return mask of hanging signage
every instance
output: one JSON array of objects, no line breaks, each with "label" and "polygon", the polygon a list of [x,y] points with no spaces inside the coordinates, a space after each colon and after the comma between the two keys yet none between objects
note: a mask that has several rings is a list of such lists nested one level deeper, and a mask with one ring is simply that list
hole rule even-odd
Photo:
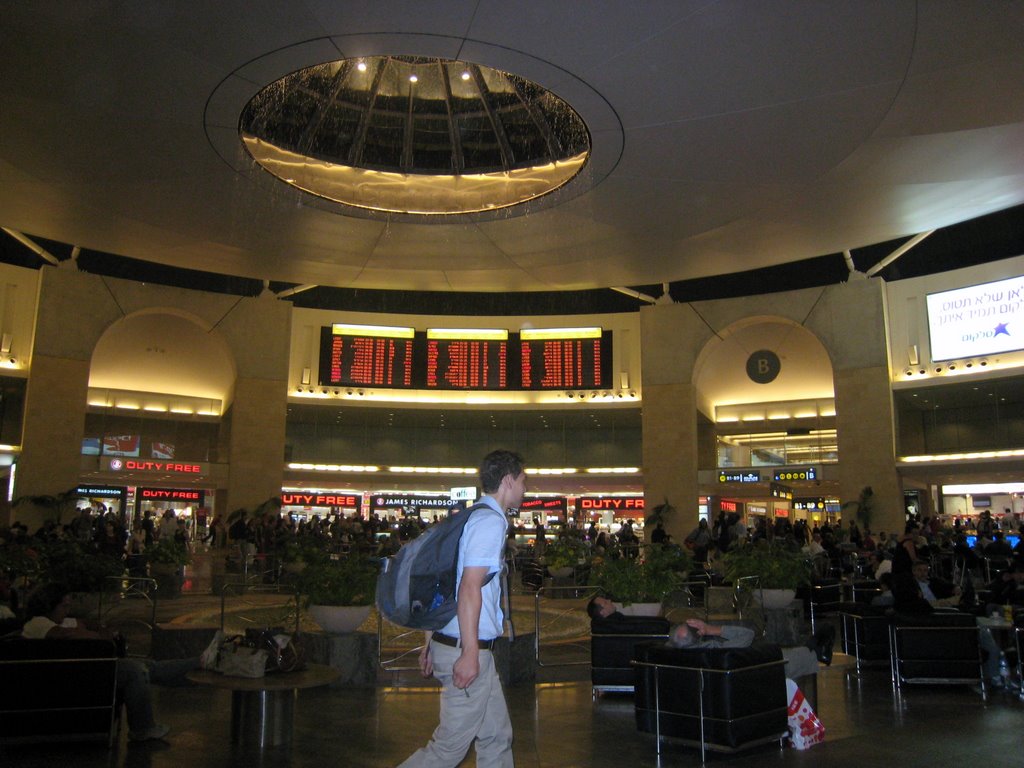
[{"label": "hanging signage", "polygon": [[793,500],[793,508],[796,510],[802,510],[825,511],[825,501],[823,497],[815,497],[813,498],[798,498]]},{"label": "hanging signage", "polygon": [[757,483],[761,482],[761,477],[760,472],[754,471],[738,471],[730,472],[720,471],[718,478],[719,483]]},{"label": "hanging signage", "polygon": [[793,496],[792,488],[780,484],[775,482],[769,483],[770,492],[772,497],[781,499],[792,500]]},{"label": "hanging signage", "polygon": [[738,506],[737,502],[733,501],[721,500],[719,506],[720,510],[726,512],[738,512]]},{"label": "hanging signage", "polygon": [[520,512],[527,511],[538,511],[542,510],[548,513],[560,513],[564,515],[567,511],[567,501],[565,497],[548,497],[544,498],[532,498],[524,499],[519,508]]},{"label": "hanging signage", "polygon": [[74,491],[81,497],[92,499],[114,499],[123,500],[126,493],[126,487],[99,485],[94,486],[78,486]]},{"label": "hanging signage", "polygon": [[189,463],[177,461],[166,461],[120,458],[110,458],[107,466],[111,472],[156,472],[173,475],[198,476],[207,475],[210,466],[206,463]]},{"label": "hanging signage", "polygon": [[579,509],[585,512],[599,512],[603,511],[626,512],[642,512],[644,508],[644,496],[624,496],[622,497],[582,497],[579,501]]},{"label": "hanging signage", "polygon": [[476,486],[466,486],[464,487],[453,487],[450,492],[450,499],[458,501],[475,501],[477,497],[477,490]]},{"label": "hanging signage", "polygon": [[354,494],[319,493],[283,492],[281,498],[283,506],[322,507],[332,507],[359,508],[362,496]]},{"label": "hanging signage", "polygon": [[205,491],[198,489],[140,488],[137,493],[137,500],[142,501],[175,502],[186,502],[203,506],[205,498]]},{"label": "hanging signage", "polygon": [[450,509],[462,506],[462,502],[445,496],[420,496],[398,495],[390,496],[381,494],[371,497],[371,510],[407,508],[416,508],[420,509],[427,508],[443,508]]},{"label": "hanging signage", "polygon": [[811,466],[809,467],[798,467],[778,469],[774,471],[773,478],[776,481],[786,482],[797,481],[814,481],[818,479],[816,467]]}]

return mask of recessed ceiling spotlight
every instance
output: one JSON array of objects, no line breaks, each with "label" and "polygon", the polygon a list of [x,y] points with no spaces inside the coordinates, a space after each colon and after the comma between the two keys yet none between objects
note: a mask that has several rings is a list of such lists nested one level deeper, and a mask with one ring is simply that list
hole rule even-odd
[{"label": "recessed ceiling spotlight", "polygon": [[363,61],[359,61],[356,66],[357,66],[357,70],[361,72],[365,72],[367,69],[367,64]]},{"label": "recessed ceiling spotlight", "polygon": [[469,72],[470,71],[463,71],[461,74],[461,78],[464,82],[469,80],[471,76]]},{"label": "recessed ceiling spotlight", "polygon": [[409,76],[409,82],[413,83],[417,83],[418,81],[418,76],[414,74],[413,74]]}]

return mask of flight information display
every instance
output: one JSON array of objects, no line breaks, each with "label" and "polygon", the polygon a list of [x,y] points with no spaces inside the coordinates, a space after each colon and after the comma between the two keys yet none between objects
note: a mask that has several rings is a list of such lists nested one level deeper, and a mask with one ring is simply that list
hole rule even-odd
[{"label": "flight information display", "polygon": [[592,338],[553,338],[521,340],[521,389],[609,388],[611,380],[611,331],[604,331]]},{"label": "flight information display", "polygon": [[357,335],[346,333],[334,333],[330,327],[322,328],[320,383],[324,385],[341,386],[371,386],[401,388],[413,388],[413,353],[414,339],[381,335]]},{"label": "flight information display", "polygon": [[606,389],[611,387],[612,332],[594,328],[589,333],[568,338],[558,337],[556,329],[518,333],[503,331],[505,338],[460,338],[457,333],[445,329],[440,336],[414,329],[375,327],[373,331],[361,332],[359,326],[338,324],[322,328],[321,337],[319,381],[320,386],[344,386],[473,391],[585,389]]},{"label": "flight information display", "polygon": [[504,340],[466,340],[429,338],[425,340],[426,350],[426,375],[425,384],[427,389],[470,389],[503,390],[509,388],[508,363],[508,342]]}]

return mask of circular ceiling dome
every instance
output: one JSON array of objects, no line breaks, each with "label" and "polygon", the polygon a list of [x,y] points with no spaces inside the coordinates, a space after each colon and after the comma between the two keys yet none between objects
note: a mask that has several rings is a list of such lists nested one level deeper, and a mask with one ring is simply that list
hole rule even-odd
[{"label": "circular ceiling dome", "polygon": [[591,153],[590,135],[581,117],[568,103],[539,85],[521,77],[481,65],[447,59],[406,56],[371,56],[323,63],[291,73],[260,90],[242,111],[239,129],[246,150],[260,166],[284,182],[306,192],[348,206],[402,214],[443,215],[475,213],[518,205],[558,189],[582,171]]}]

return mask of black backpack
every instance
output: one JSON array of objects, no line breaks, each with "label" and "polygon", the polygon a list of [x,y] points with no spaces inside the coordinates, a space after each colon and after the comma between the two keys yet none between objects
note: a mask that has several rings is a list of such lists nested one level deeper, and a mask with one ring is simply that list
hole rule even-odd
[{"label": "black backpack", "polygon": [[[376,605],[382,617],[392,623],[413,629],[436,630],[443,628],[456,614],[456,593],[458,554],[464,528],[471,515],[479,509],[491,509],[487,504],[477,503],[461,513],[457,513],[428,528],[418,537],[406,543],[394,556],[384,559],[377,584]],[[485,582],[489,582],[495,574],[489,574]]]}]

